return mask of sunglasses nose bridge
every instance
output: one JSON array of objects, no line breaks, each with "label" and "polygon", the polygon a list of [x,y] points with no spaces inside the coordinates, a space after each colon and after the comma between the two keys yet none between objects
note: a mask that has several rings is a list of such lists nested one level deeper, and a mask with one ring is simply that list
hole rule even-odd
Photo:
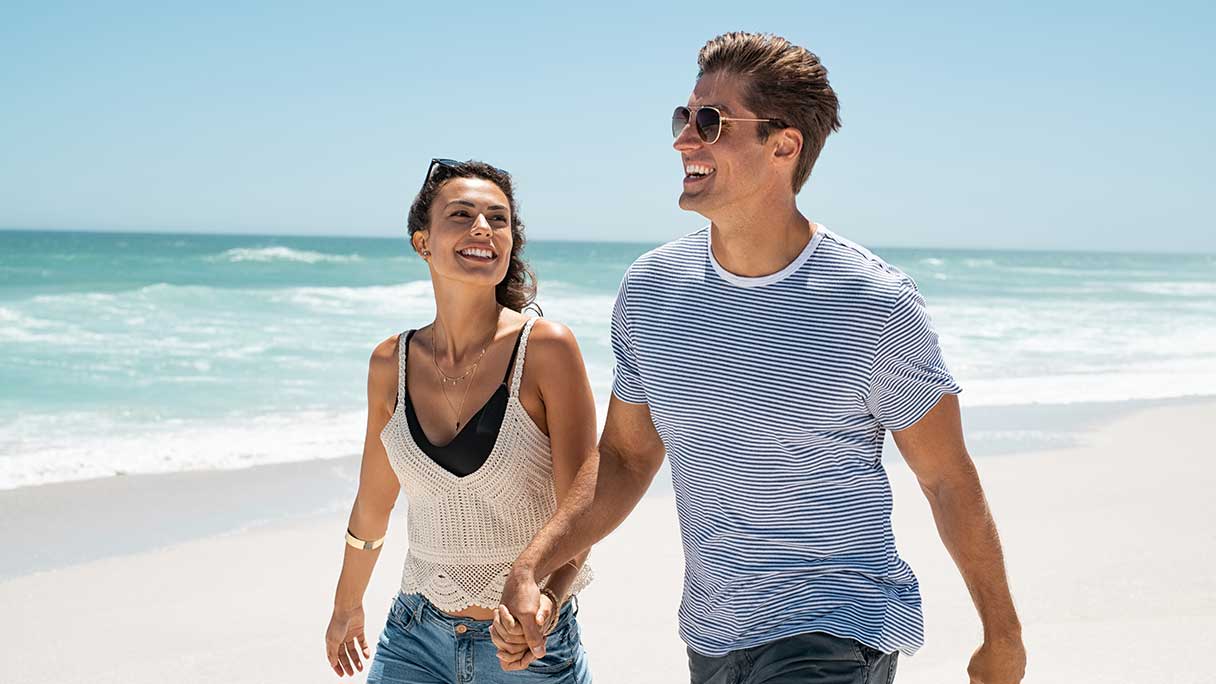
[{"label": "sunglasses nose bridge", "polygon": [[[696,127],[695,116],[690,116],[688,121],[684,122],[678,132],[673,130],[674,138],[672,147],[679,151],[693,149],[705,143],[701,134]],[[676,117],[673,114],[673,121]]]}]

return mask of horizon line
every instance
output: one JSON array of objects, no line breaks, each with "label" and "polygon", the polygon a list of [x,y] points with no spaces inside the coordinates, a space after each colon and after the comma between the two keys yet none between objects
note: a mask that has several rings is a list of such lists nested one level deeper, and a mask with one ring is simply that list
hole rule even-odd
[{"label": "horizon line", "polygon": [[[405,235],[398,236],[367,234],[299,233],[292,232],[272,233],[250,233],[229,231],[130,229],[59,227],[26,228],[6,226],[0,226],[0,233],[49,233],[154,236],[213,236],[222,237],[275,238],[362,239],[387,240],[406,239]],[[1103,249],[1086,249],[1071,247],[1039,248],[1027,247],[1000,247],[888,244],[875,245],[866,247],[873,250],[886,249],[911,250],[980,251],[1020,253],[1064,253],[1121,255],[1138,254],[1148,255],[1216,257],[1216,252],[1143,250],[1109,248]],[[617,244],[659,246],[683,236],[678,235],[668,239],[656,241],[607,239],[549,238],[527,238],[529,243]]]}]

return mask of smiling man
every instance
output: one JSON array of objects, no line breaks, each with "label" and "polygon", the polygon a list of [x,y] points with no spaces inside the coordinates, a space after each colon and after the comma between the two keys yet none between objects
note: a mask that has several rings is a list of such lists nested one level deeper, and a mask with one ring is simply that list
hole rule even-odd
[{"label": "smiling man", "polygon": [[[664,457],[669,456],[685,553],[685,585],[679,618],[693,683],[888,683],[894,677],[898,653],[914,653],[923,643],[921,599],[913,570],[898,556],[891,526],[892,497],[881,457],[885,432],[889,430],[931,504],[942,540],[958,565],[984,625],[984,639],[966,669],[973,683],[1008,684],[1020,681],[1026,664],[1019,622],[1009,593],[998,535],[962,434],[956,384],[944,363],[925,303],[911,278],[856,244],[803,216],[795,203],[829,134],[839,127],[837,97],[817,56],[776,36],[732,32],[710,40],[699,53],[699,75],[687,105],[676,108],[672,129],[684,172],[680,207],[706,216],[711,225],[644,255],[631,266],[622,283],[611,324],[616,376],[596,468],[588,461],[575,492],[514,564],[502,606],[514,616],[535,614],[539,599],[535,578],[544,577],[618,526],[643,495]],[[543,638],[528,620],[520,620],[534,655],[543,652]]]}]

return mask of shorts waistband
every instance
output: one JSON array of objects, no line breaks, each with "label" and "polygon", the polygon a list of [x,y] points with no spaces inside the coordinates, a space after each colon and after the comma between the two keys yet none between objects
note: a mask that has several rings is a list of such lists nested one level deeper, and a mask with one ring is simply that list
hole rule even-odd
[{"label": "shorts waistband", "polygon": [[[412,615],[411,623],[423,621],[446,631],[457,635],[489,638],[489,630],[492,620],[477,620],[472,618],[453,616],[446,613],[438,608],[422,594],[413,594],[399,593],[390,610],[390,615],[399,621],[407,615]],[[562,608],[555,631],[561,629],[575,618],[578,612],[577,596],[572,596]]]}]

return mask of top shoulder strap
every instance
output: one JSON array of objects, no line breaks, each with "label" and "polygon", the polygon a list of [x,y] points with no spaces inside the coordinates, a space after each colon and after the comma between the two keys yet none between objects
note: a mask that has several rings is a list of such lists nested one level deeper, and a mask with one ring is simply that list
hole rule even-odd
[{"label": "top shoulder strap", "polygon": [[539,318],[531,318],[524,325],[519,338],[516,351],[517,357],[514,366],[510,387],[510,394],[513,396],[518,396],[519,388],[523,373],[526,357],[526,350],[529,335],[534,324]]},{"label": "top shoulder strap", "polygon": [[399,365],[397,397],[397,408],[400,408],[405,399],[406,385],[406,376],[408,356],[408,349],[410,340],[416,331],[410,330],[405,332],[400,333],[398,337],[399,356]]},{"label": "top shoulder strap", "polygon": [[504,373],[502,384],[507,384],[511,379],[514,366],[519,352],[525,329],[528,325],[522,326],[517,336],[510,359]]}]

